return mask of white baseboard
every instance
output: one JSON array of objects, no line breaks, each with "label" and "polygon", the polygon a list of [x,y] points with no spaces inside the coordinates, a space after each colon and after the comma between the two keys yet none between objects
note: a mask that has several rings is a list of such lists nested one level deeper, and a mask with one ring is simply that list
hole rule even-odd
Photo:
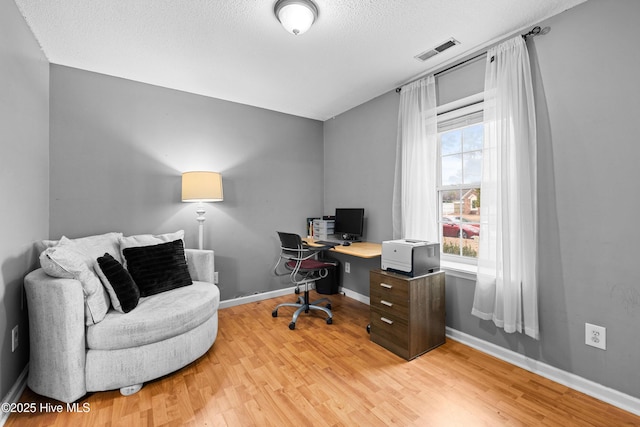
[{"label": "white baseboard", "polygon": [[348,297],[356,300],[365,304],[370,305],[370,297],[358,293],[346,288],[341,288],[341,293]]},{"label": "white baseboard", "polygon": [[[286,295],[294,294],[295,287],[287,288],[250,295],[227,300],[221,301],[219,307],[221,309],[264,300]],[[370,301],[369,297],[342,287],[339,292],[348,297],[364,303],[368,305]]]},{"label": "white baseboard", "polygon": [[[3,398],[2,403],[17,403],[25,389],[27,384],[28,364],[27,364],[14,384],[7,394]],[[4,426],[11,412],[0,411],[0,426]]]},{"label": "white baseboard", "polygon": [[281,296],[293,294],[295,290],[295,286],[287,288],[271,291],[240,297],[235,298],[227,300],[221,301],[219,307],[221,309],[235,306],[269,299]]},{"label": "white baseboard", "polygon": [[473,348],[531,372],[578,391],[627,411],[636,415],[640,415],[640,399],[634,397],[554,367],[523,355],[488,342],[451,328],[447,327],[446,332],[447,337]]}]

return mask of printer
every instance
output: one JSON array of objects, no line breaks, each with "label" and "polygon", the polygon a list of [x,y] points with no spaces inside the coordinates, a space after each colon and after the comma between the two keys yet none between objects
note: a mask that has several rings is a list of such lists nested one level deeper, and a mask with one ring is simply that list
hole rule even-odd
[{"label": "printer", "polygon": [[430,242],[422,240],[408,239],[402,239],[398,240],[382,241],[381,269],[413,277],[419,276],[435,272],[440,269],[440,244],[436,242]]}]

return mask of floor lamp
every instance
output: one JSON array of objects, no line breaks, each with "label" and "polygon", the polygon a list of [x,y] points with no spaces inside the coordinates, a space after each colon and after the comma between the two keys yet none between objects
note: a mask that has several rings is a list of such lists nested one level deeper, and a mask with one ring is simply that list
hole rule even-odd
[{"label": "floor lamp", "polygon": [[217,172],[196,171],[182,173],[182,202],[196,202],[200,203],[196,211],[199,225],[199,249],[203,249],[205,212],[203,202],[217,202],[223,200],[223,193],[222,178],[221,174]]}]

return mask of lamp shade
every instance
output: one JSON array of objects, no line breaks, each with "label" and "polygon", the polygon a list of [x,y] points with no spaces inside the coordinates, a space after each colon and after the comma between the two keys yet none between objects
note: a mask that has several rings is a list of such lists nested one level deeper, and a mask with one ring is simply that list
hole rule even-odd
[{"label": "lamp shade", "polygon": [[315,4],[310,0],[278,0],[274,7],[274,13],[285,29],[289,32],[295,35],[300,35],[307,31],[315,21],[318,15],[318,10]]},{"label": "lamp shade", "polygon": [[221,174],[217,172],[197,171],[187,172],[182,174],[182,202],[214,202],[223,200],[223,191],[222,178]]}]

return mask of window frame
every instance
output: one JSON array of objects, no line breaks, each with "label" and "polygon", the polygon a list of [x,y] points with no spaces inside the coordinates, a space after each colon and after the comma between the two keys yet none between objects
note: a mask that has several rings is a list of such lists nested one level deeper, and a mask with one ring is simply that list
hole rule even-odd
[{"label": "window frame", "polygon": [[[442,181],[442,167],[441,134],[448,131],[462,128],[484,122],[484,93],[479,93],[438,107],[437,114],[438,149],[437,180],[436,190],[438,194],[438,227],[441,240],[445,239],[442,233],[442,197],[444,192],[451,190],[481,188],[481,184],[463,184],[452,186],[443,186]],[[443,241],[441,241],[440,255],[441,259],[441,267],[454,275],[474,280],[477,270],[477,258],[451,254],[442,252]]]}]

